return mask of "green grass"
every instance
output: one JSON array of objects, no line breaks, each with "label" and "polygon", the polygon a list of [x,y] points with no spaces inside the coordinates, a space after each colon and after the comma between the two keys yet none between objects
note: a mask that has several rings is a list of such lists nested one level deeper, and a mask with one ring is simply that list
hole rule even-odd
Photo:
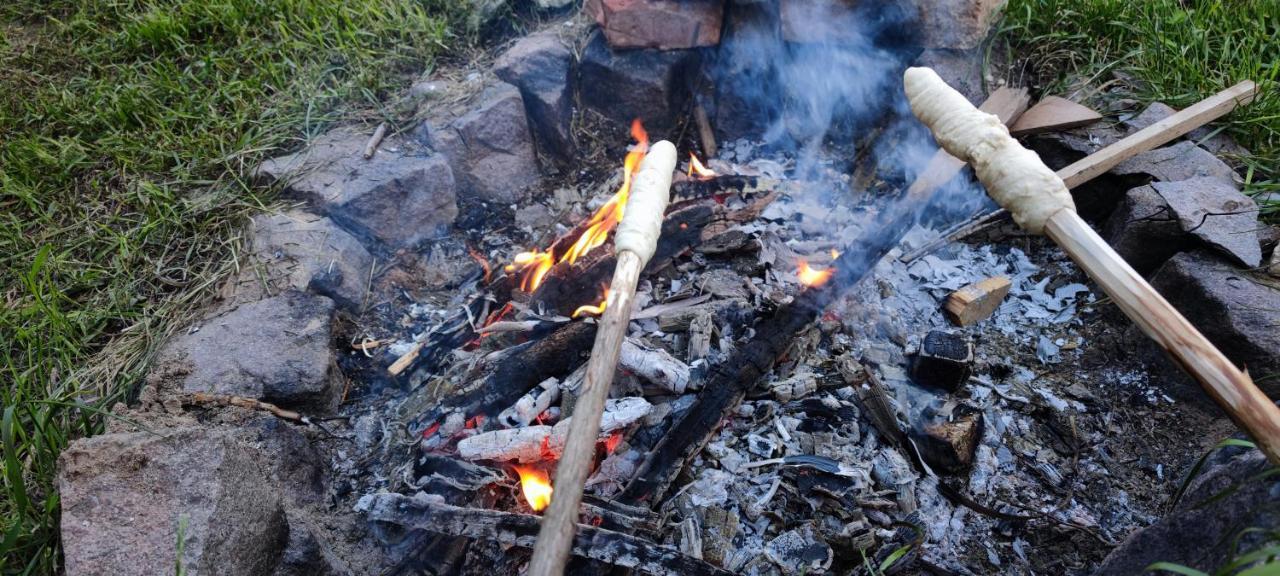
[{"label": "green grass", "polygon": [[[1280,192],[1280,98],[1276,82],[1280,69],[1280,1],[1265,0],[1009,0],[1002,29],[1015,57],[1027,59],[1037,72],[1037,78],[1049,93],[1063,92],[1068,84],[1087,84],[1101,94],[1108,83],[1118,83],[1127,94],[1146,102],[1159,101],[1182,108],[1246,78],[1256,81],[1263,91],[1254,103],[1233,113],[1223,122],[1224,129],[1253,154],[1240,160],[1246,167],[1246,193]],[[1280,217],[1280,203],[1262,207],[1270,218]]]},{"label": "green grass", "polygon": [[271,201],[270,192],[252,189],[243,177],[262,157],[291,148],[340,118],[394,116],[386,104],[413,76],[430,67],[447,42],[464,3],[448,0],[9,0],[0,4],[0,304],[0,446],[3,450],[0,499],[0,573],[49,574],[60,570],[57,534],[59,501],[53,483],[57,455],[70,439],[100,431],[103,410],[135,391],[157,342],[204,304],[232,269],[245,216]]}]

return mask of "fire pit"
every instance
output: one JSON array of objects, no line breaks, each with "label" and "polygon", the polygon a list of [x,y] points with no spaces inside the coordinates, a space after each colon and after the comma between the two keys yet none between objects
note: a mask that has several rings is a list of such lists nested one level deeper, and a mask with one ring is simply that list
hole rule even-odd
[{"label": "fire pit", "polygon": [[[619,259],[612,242],[651,139],[675,142],[681,158],[655,250],[640,276],[577,518],[569,571],[601,573],[630,569],[656,574],[975,573],[1073,573],[1094,568],[1125,535],[1156,520],[1179,470],[1195,458],[1205,438],[1229,435],[1230,423],[1158,385],[1139,339],[1061,248],[999,222],[960,242],[946,231],[994,208],[962,162],[940,151],[903,98],[902,72],[914,62],[975,55],[995,2],[941,2],[894,9],[841,2],[599,2],[586,13],[514,41],[487,72],[427,80],[420,127],[372,140],[345,127],[259,171],[308,204],[309,215],[265,216],[255,224],[256,265],[227,290],[226,309],[171,347],[132,419],[193,427],[191,444],[269,480],[258,530],[230,549],[202,543],[196,560],[238,550],[274,558],[283,573],[432,574],[520,574],[526,569],[584,386],[586,369]],[[288,340],[288,374],[204,354],[260,317],[289,320],[237,349],[236,358],[270,352]],[[980,77],[972,101],[1013,126],[1030,104],[1026,91],[1002,86],[985,94]],[[67,479],[92,476],[94,457],[73,447]],[[77,519],[88,492],[71,487],[63,523]],[[933,4],[962,9],[940,24]],[[69,555],[93,539],[68,537]],[[134,439],[144,455],[159,440]],[[257,388],[232,385],[249,373]]]}]

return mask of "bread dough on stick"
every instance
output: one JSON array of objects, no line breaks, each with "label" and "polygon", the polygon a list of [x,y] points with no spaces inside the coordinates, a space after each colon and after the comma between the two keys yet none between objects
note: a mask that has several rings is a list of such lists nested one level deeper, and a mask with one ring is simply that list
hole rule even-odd
[{"label": "bread dough on stick", "polygon": [[655,251],[669,197],[671,183],[676,164],[677,153],[674,144],[664,140],[651,146],[635,174],[622,220],[619,224],[615,236],[615,252],[620,253],[626,249],[640,256],[643,263],[647,263]]},{"label": "bread dough on stick", "polygon": [[912,66],[904,73],[904,88],[912,110],[919,120],[931,129],[937,142],[950,154],[969,163],[993,200],[1010,212],[1019,226],[1032,233],[1042,234],[1046,220],[1062,209],[1076,210],[1067,186],[1035,153],[1023,147],[1009,135],[1008,129],[996,116],[980,111],[929,68]]}]

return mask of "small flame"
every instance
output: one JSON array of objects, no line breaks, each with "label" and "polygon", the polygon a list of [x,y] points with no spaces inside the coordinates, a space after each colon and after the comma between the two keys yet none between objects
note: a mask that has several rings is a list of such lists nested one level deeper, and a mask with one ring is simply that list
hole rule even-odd
[{"label": "small flame", "polygon": [[612,294],[612,290],[604,290],[602,300],[596,305],[584,305],[575,310],[570,318],[577,318],[582,315],[588,314],[596,316],[603,314],[607,307],[608,301]]},{"label": "small flame", "polygon": [[520,269],[522,276],[520,287],[524,292],[531,292],[539,287],[553,265],[560,262],[574,263],[580,258],[605,242],[609,234],[622,219],[629,194],[633,175],[647,152],[649,143],[648,135],[638,118],[631,125],[631,134],[637,143],[628,153],[624,161],[623,183],[616,193],[592,215],[585,230],[572,245],[560,254],[538,251],[520,253],[513,259],[513,264],[505,268],[509,272]]},{"label": "small flame", "polygon": [[831,277],[833,273],[833,269],[819,270],[811,267],[807,261],[803,259],[799,261],[797,276],[801,284],[808,287],[817,287],[826,283]]},{"label": "small flame", "polygon": [[519,475],[523,494],[530,506],[535,512],[543,510],[549,505],[553,491],[549,476],[546,471],[537,468],[522,466],[514,466]]},{"label": "small flame", "polygon": [[689,165],[688,176],[692,177],[696,176],[701,179],[706,179],[718,176],[716,172],[704,166],[693,152],[690,152],[690,161]]},{"label": "small flame", "polygon": [[833,261],[839,258],[841,252],[834,248],[833,247],[830,251],[830,256]]}]

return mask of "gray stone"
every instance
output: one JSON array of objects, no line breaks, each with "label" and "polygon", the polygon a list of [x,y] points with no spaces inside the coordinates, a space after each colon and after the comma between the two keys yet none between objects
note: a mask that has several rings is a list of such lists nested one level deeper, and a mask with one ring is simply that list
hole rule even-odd
[{"label": "gray stone", "polygon": [[987,36],[1006,0],[915,0],[911,2],[919,12],[919,29],[914,35],[924,48],[969,49],[978,47]]},{"label": "gray stone", "polygon": [[1151,185],[1130,189],[1102,228],[1103,236],[1117,253],[1139,273],[1148,274],[1173,255],[1192,246],[1193,242],[1178,223],[1163,197]]},{"label": "gray stone", "polygon": [[[1280,373],[1280,306],[1280,285],[1235,267],[1205,250],[1180,253],[1167,261],[1151,279],[1152,285],[1233,362],[1257,377]],[[1198,384],[1173,366],[1172,362],[1153,344],[1149,344],[1148,355],[1153,367],[1166,369],[1152,381],[1166,381],[1176,395],[1186,398],[1205,398]],[[1280,398],[1280,378],[1255,378],[1256,384],[1272,398]]]},{"label": "gray stone", "polygon": [[[1093,576],[1128,576],[1146,573],[1146,567],[1156,562],[1172,562],[1210,573],[1236,558],[1265,544],[1268,532],[1280,529],[1280,499],[1274,479],[1250,479],[1271,467],[1260,451],[1229,448],[1212,458],[1210,462],[1192,482],[1182,499],[1170,513],[1154,524],[1131,534],[1109,554]],[[1210,501],[1213,496],[1225,493],[1234,486],[1239,488],[1219,499]],[[1259,533],[1245,532],[1246,529],[1260,529]],[[1240,548],[1232,548],[1238,540]]]},{"label": "gray stone", "polygon": [[915,62],[915,66],[923,66],[931,68],[943,79],[976,106],[980,105],[987,98],[983,80],[983,53],[978,49],[970,50],[928,49],[922,52]]},{"label": "gray stone", "polygon": [[327,218],[300,211],[290,211],[282,213],[260,214],[254,217],[250,228],[252,253],[251,260],[236,283],[236,302],[252,301],[288,290],[307,290],[310,285],[316,292],[329,297],[347,309],[356,309],[363,303],[374,260],[364,246],[353,236]]},{"label": "gray stone", "polygon": [[502,83],[485,90],[478,108],[456,119],[445,128],[432,134],[432,145],[447,156],[460,194],[486,202],[509,204],[523,200],[530,188],[537,184],[540,175],[524,106],[519,90],[510,84]]},{"label": "gray stone", "polygon": [[[1220,131],[1217,127],[1201,126],[1188,133],[1186,137],[1211,153],[1218,154],[1247,155],[1248,151],[1235,142],[1230,136]],[[1174,114],[1177,110],[1161,102],[1153,102],[1140,113],[1124,120],[1123,123],[1132,130],[1137,131],[1145,128]]]},{"label": "gray stone", "polygon": [[1280,246],[1277,246],[1272,252],[1267,269],[1267,273],[1271,276],[1276,278],[1280,278]]},{"label": "gray stone", "polygon": [[711,46],[719,44],[724,17],[724,0],[586,0],[583,10],[594,18],[611,46],[618,49],[649,48],[664,50]]},{"label": "gray stone", "polygon": [[571,157],[574,147],[570,130],[573,99],[570,82],[573,55],[566,44],[553,29],[522,38],[495,60],[494,71],[499,78],[519,88],[540,155],[562,165]]},{"label": "gray stone", "polygon": [[164,436],[146,432],[108,434],[74,441],[60,457],[58,482],[61,500],[61,530],[67,575],[147,575],[172,573],[178,561],[179,537],[181,532],[182,566],[189,575],[263,576],[271,573],[278,562],[289,535],[280,488],[272,481],[264,454],[243,440],[238,432],[205,428],[166,429]]},{"label": "gray stone", "polygon": [[1232,169],[1214,155],[1190,142],[1183,141],[1173,145],[1144,152],[1120,163],[1110,172],[1120,175],[1146,174],[1160,181],[1172,182],[1202,177],[1215,177],[1227,182],[1236,182],[1237,176]]},{"label": "gray stone", "polygon": [[292,291],[274,297],[241,305],[220,315],[204,320],[196,330],[181,334],[166,344],[160,355],[159,369],[179,368],[183,371],[182,388],[188,392],[206,392],[258,398],[285,406],[327,410],[336,406],[339,389],[334,365],[335,355],[331,342],[335,304],[330,298]]},{"label": "gray stone", "polygon": [[360,236],[376,239],[394,248],[408,246],[443,233],[452,225],[458,213],[454,177],[444,157],[426,154],[408,142],[392,138],[384,142],[372,159],[365,160],[362,153],[370,135],[350,128],[338,128],[318,138],[307,148],[297,153],[264,162],[257,171],[257,178],[267,182],[283,182],[287,193],[308,201],[336,222]]},{"label": "gray stone", "polygon": [[674,128],[677,119],[688,96],[686,79],[697,59],[695,51],[687,50],[660,51],[647,49],[641,50],[612,51],[602,35],[597,31],[590,38],[581,57],[579,79],[583,104],[625,128],[633,119],[641,119],[652,133],[662,135]]},{"label": "gray stone", "polygon": [[1258,237],[1258,208],[1252,199],[1239,192],[1230,184],[1216,178],[1197,178],[1178,182],[1156,182],[1151,185],[1164,198],[1182,229],[1199,238],[1210,246],[1223,252],[1242,265],[1256,268],[1261,262],[1261,250]]}]

